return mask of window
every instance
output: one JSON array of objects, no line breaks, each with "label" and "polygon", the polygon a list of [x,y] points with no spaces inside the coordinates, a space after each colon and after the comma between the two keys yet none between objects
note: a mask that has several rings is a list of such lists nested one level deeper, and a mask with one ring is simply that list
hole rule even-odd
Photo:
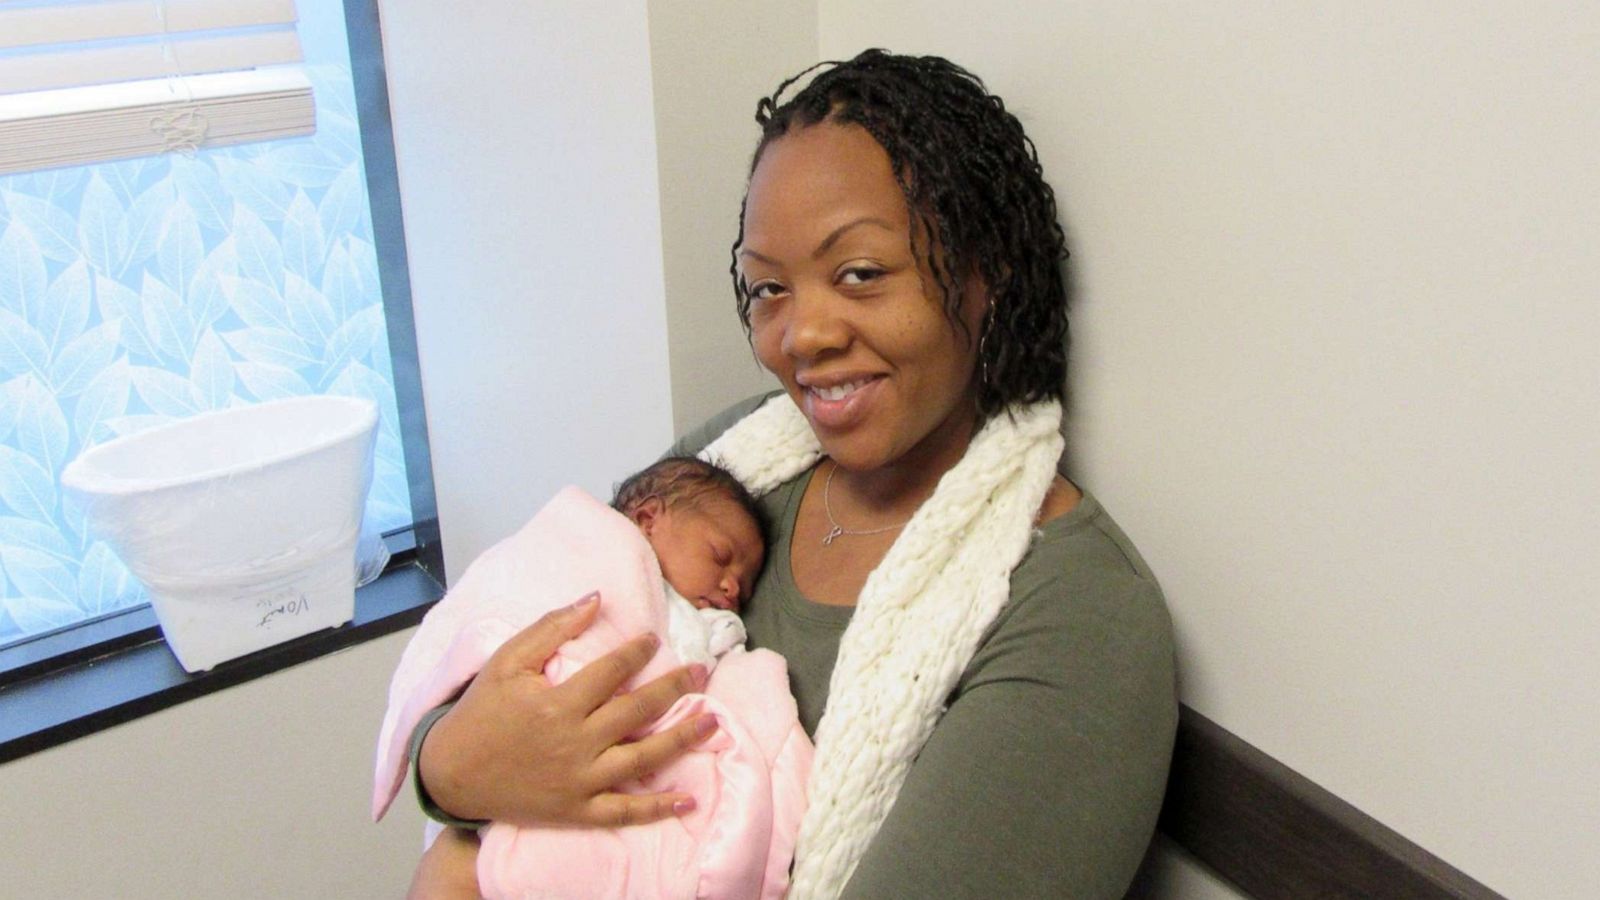
[{"label": "window", "polygon": [[315,136],[0,177],[0,649],[48,639],[146,603],[142,589],[61,495],[57,479],[66,462],[95,443],[203,411],[298,394],[327,393],[363,396],[379,404],[381,422],[366,522],[402,543],[423,545],[436,565],[425,428],[420,415],[401,417],[400,410],[421,411],[375,9],[371,0],[299,0],[300,33],[318,112]]}]

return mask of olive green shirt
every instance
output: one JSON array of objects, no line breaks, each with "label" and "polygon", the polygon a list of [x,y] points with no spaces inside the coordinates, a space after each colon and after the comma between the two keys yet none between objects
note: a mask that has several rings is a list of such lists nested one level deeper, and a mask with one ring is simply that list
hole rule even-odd
[{"label": "olive green shirt", "polygon": [[[1156,578],[1109,515],[1088,492],[1072,511],[1043,525],[1011,578],[1012,597],[992,623],[950,697],[949,706],[914,763],[893,807],[844,892],[854,898],[1122,897],[1153,833],[1162,799],[1177,720],[1173,641],[1168,614]],[[791,536],[810,471],[761,498],[771,537],[766,565],[742,613],[751,644],[785,655],[803,726],[812,733],[821,717],[838,646],[854,608],[815,604],[797,590],[789,566]],[[736,405],[677,442],[673,453],[694,453],[765,399],[759,396]]]},{"label": "olive green shirt", "polygon": [[[843,893],[849,898],[1121,898],[1145,853],[1161,805],[1177,720],[1173,643],[1169,618],[1156,580],[1129,540],[1088,492],[1073,510],[1041,527],[1011,578],[1012,596],[988,629],[950,697],[948,709],[914,763],[892,809]],[[759,501],[770,525],[767,563],[743,612],[751,646],[769,648],[785,656],[803,727],[813,733],[824,709],[838,645],[854,609],[811,602],[795,587],[789,565],[790,537],[810,472],[780,486]],[[678,441],[671,452],[686,455],[698,450],[766,399],[755,397],[736,405]],[[449,821],[428,800],[418,780],[419,794],[430,815]],[[414,731],[414,752],[433,721],[430,717]]]}]

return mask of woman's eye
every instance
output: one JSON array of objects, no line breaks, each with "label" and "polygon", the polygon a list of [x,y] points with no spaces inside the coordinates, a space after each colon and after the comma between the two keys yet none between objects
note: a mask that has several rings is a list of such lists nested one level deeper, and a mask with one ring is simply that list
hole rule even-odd
[{"label": "woman's eye", "polygon": [[848,285],[855,285],[864,284],[880,277],[884,274],[883,270],[874,267],[856,266],[845,269],[840,273],[839,282]]},{"label": "woman's eye", "polygon": [[747,293],[750,299],[755,300],[766,299],[781,293],[781,287],[778,283],[771,281],[761,281],[747,287]]}]

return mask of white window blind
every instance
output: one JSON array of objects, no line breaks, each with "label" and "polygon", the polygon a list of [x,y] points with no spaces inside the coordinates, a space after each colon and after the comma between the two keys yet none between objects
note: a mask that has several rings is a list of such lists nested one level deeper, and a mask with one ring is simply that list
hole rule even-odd
[{"label": "white window blind", "polygon": [[0,174],[311,134],[316,126],[311,85],[298,65],[302,59],[294,0],[0,0]]}]

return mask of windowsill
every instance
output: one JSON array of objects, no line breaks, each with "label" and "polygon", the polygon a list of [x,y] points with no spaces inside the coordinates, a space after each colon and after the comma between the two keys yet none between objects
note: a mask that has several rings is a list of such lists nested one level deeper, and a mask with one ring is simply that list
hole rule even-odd
[{"label": "windowsill", "polygon": [[156,630],[139,631],[139,639],[93,658],[81,659],[0,688],[0,764],[83,737],[118,724],[407,628],[419,622],[429,607],[443,595],[445,589],[413,559],[393,566],[372,584],[357,590],[354,619],[345,625],[317,632],[220,664],[206,673],[185,673]]}]

